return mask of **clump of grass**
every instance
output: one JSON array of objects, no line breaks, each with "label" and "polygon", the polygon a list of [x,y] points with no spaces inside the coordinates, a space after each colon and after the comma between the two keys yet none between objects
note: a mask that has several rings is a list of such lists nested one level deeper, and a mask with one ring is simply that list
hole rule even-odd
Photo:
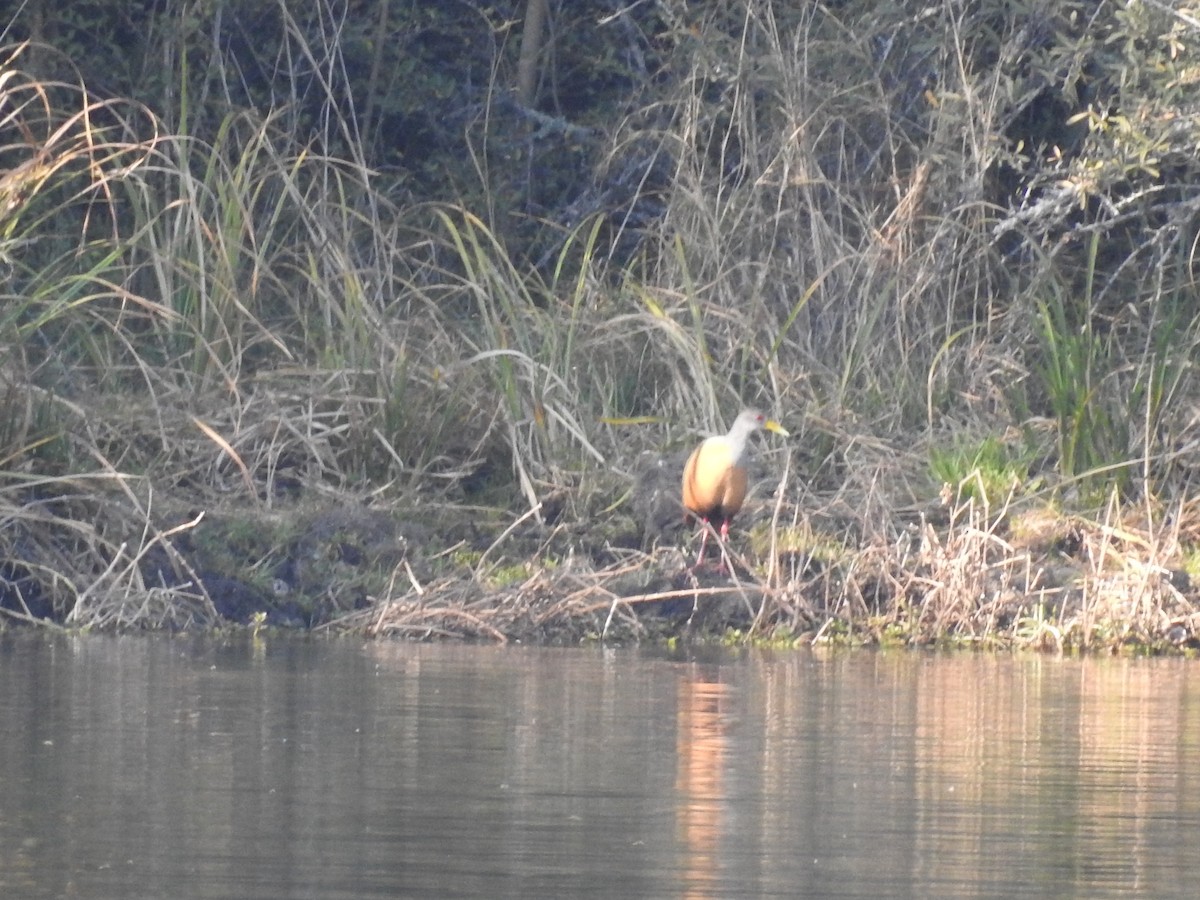
[{"label": "clump of grass", "polygon": [[930,471],[936,483],[947,486],[956,502],[974,500],[984,504],[997,504],[1014,493],[1028,486],[1031,457],[996,436],[989,436],[976,443],[961,441],[951,448],[935,446],[930,449]]}]

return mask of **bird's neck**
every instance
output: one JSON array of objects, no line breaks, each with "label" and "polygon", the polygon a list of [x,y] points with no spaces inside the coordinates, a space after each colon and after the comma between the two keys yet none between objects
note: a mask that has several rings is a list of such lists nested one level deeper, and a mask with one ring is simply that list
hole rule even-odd
[{"label": "bird's neck", "polygon": [[748,436],[746,433],[731,433],[728,437],[728,447],[731,465],[736,466],[741,464],[746,455]]}]

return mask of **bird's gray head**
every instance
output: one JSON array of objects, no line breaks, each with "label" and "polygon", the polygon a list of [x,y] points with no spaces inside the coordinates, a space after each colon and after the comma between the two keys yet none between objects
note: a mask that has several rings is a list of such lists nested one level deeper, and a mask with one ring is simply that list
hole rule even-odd
[{"label": "bird's gray head", "polygon": [[754,432],[760,429],[765,429],[787,436],[787,432],[776,422],[768,417],[761,411],[754,409],[744,409],[739,413],[726,437],[728,441],[734,465],[738,464],[743,457],[749,436]]}]

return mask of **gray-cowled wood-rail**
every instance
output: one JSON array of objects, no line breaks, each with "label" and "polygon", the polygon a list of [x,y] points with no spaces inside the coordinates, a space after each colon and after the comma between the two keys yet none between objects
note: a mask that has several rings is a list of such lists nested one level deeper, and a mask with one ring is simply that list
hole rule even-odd
[{"label": "gray-cowled wood-rail", "polygon": [[[697,568],[703,560],[710,523],[719,529],[722,541],[727,539],[730,522],[742,507],[747,488],[747,474],[745,466],[747,444],[749,436],[761,428],[787,437],[789,433],[777,422],[758,410],[747,409],[740,412],[727,434],[707,438],[692,452],[684,467],[682,486],[682,501],[687,512],[686,517],[689,522],[694,518],[702,519],[702,540],[696,563]],[[724,564],[724,551],[722,547],[722,569]]]}]

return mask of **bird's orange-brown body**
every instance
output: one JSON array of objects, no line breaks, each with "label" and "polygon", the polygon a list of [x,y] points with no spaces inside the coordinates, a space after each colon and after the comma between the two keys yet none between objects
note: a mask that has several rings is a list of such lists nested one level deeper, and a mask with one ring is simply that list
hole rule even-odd
[{"label": "bird's orange-brown body", "polygon": [[709,521],[723,529],[741,509],[747,489],[747,474],[745,468],[733,460],[724,438],[710,438],[695,449],[685,465],[683,484],[683,504],[690,514]]},{"label": "bird's orange-brown body", "polygon": [[[730,521],[741,509],[747,490],[747,474],[744,464],[746,446],[750,434],[761,428],[786,436],[789,432],[757,410],[742,410],[727,435],[708,437],[693,451],[685,464],[682,483],[682,500],[688,520],[696,517],[719,528],[722,540],[727,539]],[[702,531],[701,546],[696,565],[702,563],[708,532],[706,525]]]}]

